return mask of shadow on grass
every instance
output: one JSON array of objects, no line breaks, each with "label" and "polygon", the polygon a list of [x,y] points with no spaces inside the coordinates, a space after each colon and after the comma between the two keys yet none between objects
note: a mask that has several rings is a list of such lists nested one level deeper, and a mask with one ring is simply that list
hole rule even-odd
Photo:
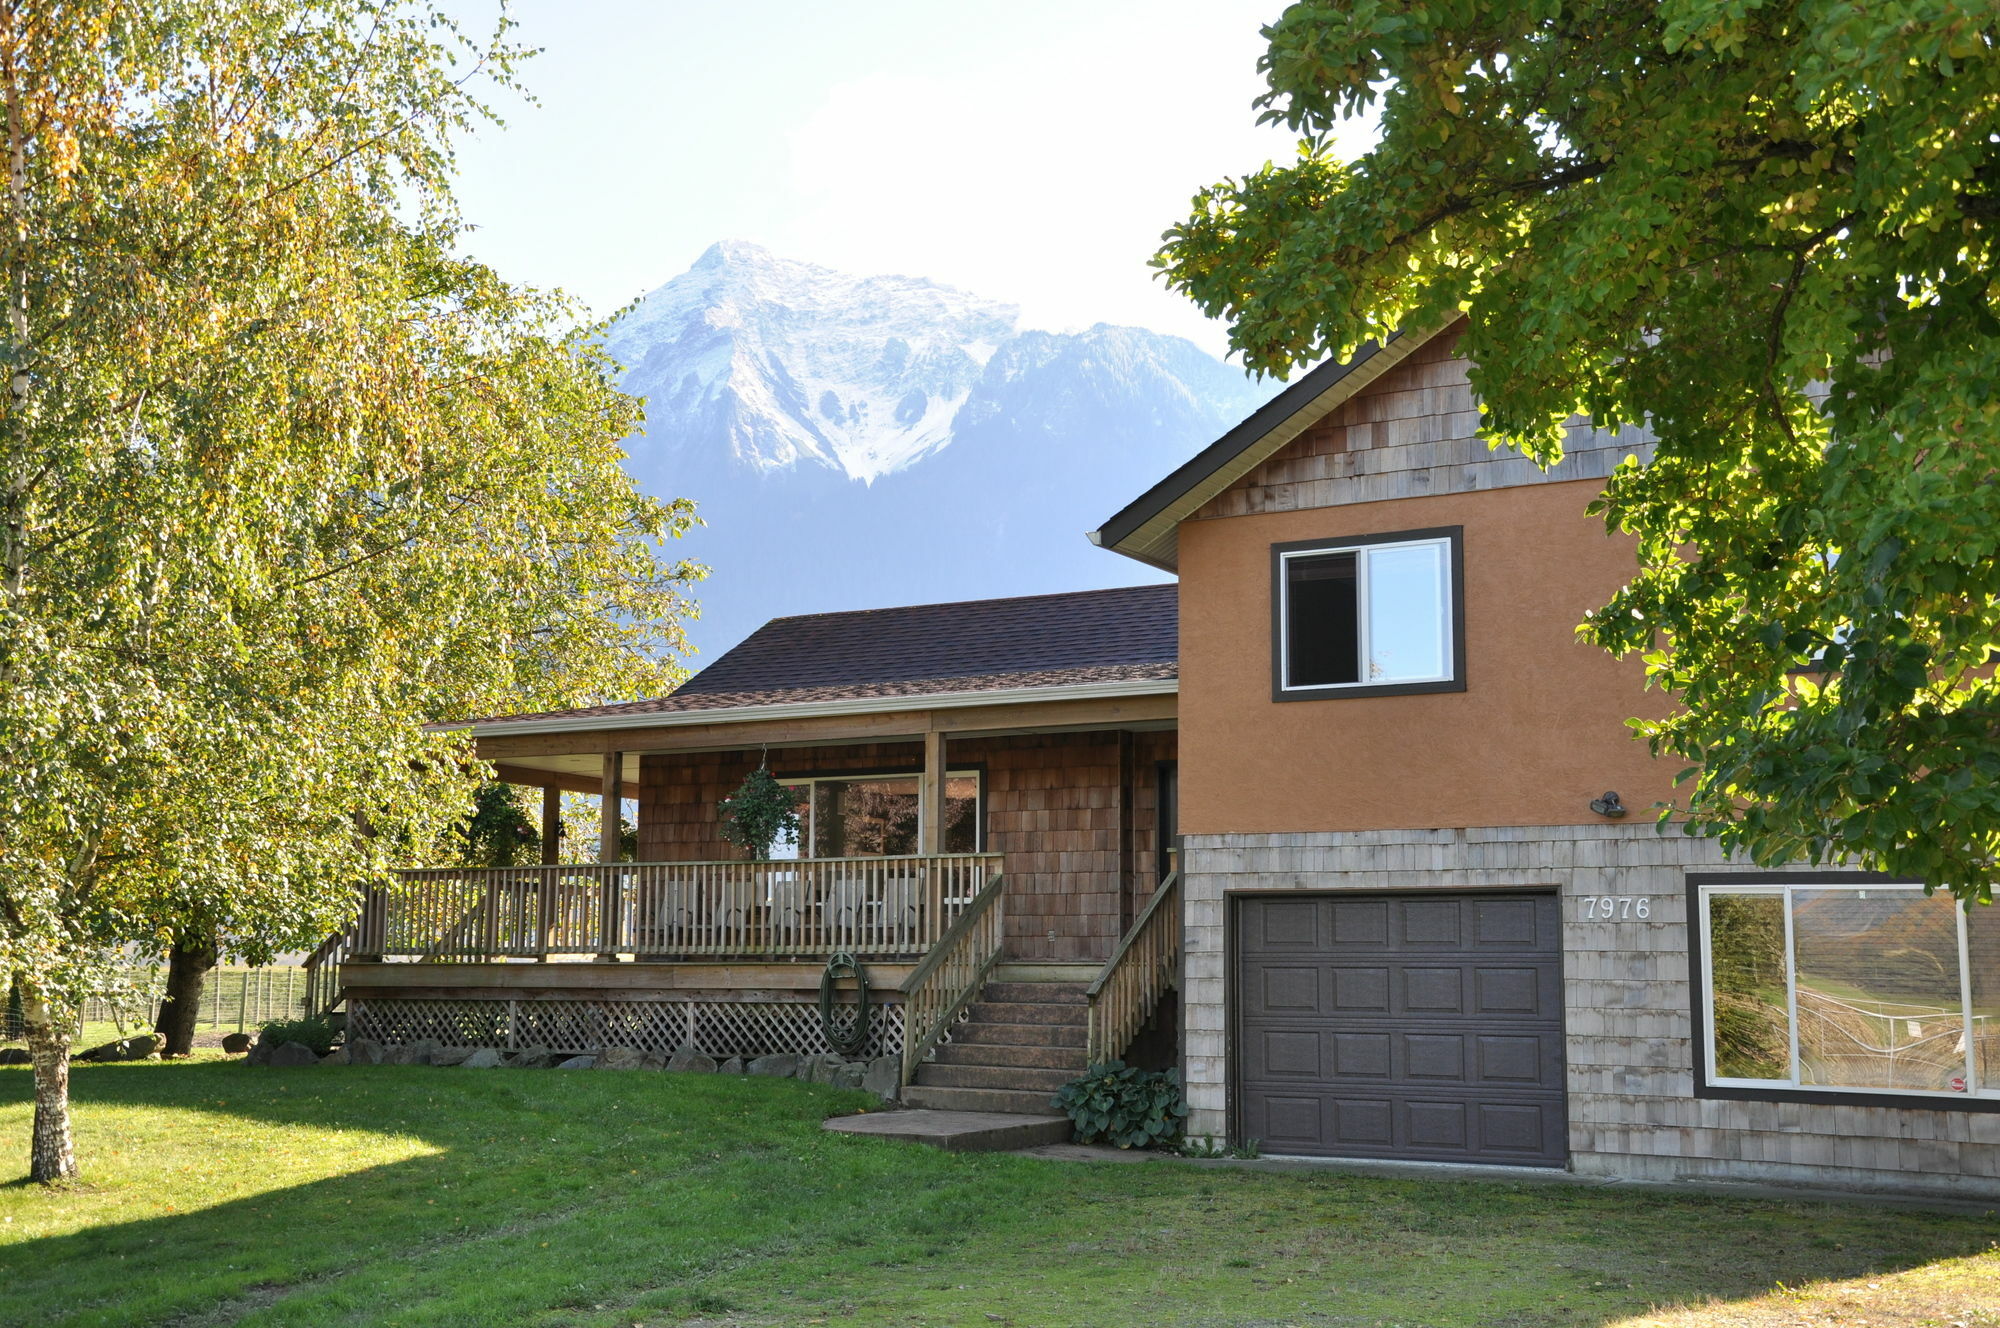
[{"label": "shadow on grass", "polygon": [[[1603,1323],[1654,1304],[1739,1297],[1814,1278],[1889,1271],[1987,1247],[1992,1230],[1977,1219],[1552,1187],[1270,1175],[1180,1166],[1107,1167],[964,1155],[826,1134],[818,1120],[858,1097],[791,1083],[692,1076],[387,1068],[272,1071],[215,1062],[80,1068],[74,1081],[91,1190],[0,1193],[0,1212],[91,1224],[0,1246],[0,1322],[78,1325],[627,1324],[695,1313],[788,1323],[845,1310],[850,1322],[979,1321],[982,1304],[1090,1323],[1212,1323],[1299,1316],[1321,1322],[1400,1317],[1428,1323]],[[0,1120],[25,1135],[26,1073],[0,1071]]]}]

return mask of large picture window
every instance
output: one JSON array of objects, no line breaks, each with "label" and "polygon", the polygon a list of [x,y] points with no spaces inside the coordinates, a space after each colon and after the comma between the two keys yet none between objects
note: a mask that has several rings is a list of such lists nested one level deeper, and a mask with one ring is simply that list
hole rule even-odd
[{"label": "large picture window", "polygon": [[1962,1100],[2000,1100],[2000,923],[1986,907],[1969,914],[1945,891],[1927,896],[1919,885],[1802,881],[1777,883],[1708,883],[1699,885],[1697,921],[1703,977],[1699,993],[1707,1084],[1724,1088],[1941,1097]]},{"label": "large picture window", "polygon": [[[914,774],[844,774],[781,779],[784,785],[798,792],[803,843],[774,846],[775,857],[846,858],[918,854],[921,846],[920,777]],[[980,852],[980,777],[978,771],[955,771],[946,775],[942,848],[945,853]]]},{"label": "large picture window", "polygon": [[1450,528],[1319,543],[1286,544],[1274,547],[1274,694],[1279,699],[1463,689],[1458,529]]}]

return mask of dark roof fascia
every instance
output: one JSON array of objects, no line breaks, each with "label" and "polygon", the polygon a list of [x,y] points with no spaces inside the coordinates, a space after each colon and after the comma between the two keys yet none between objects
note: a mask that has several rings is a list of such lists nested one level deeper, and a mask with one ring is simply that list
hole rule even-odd
[{"label": "dark roof fascia", "polygon": [[[1385,346],[1404,336],[1399,330],[1381,343],[1367,342],[1349,359],[1316,367],[1106,521],[1090,537],[1095,544],[1113,549],[1147,523],[1358,369],[1367,364]],[[1141,557],[1137,560],[1171,571],[1176,569],[1166,562]]]}]

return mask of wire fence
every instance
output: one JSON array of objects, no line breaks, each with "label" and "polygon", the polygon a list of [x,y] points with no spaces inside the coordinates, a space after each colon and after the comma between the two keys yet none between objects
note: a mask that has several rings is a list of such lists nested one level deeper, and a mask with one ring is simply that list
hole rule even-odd
[{"label": "wire fence", "polygon": [[[271,966],[256,968],[233,967],[210,970],[204,982],[196,1024],[197,1031],[251,1032],[267,1021],[302,1017],[306,1012],[307,978],[301,966]],[[150,1029],[155,1025],[164,993],[165,969],[161,967],[139,972],[125,991],[89,997],[78,1012],[77,1026],[110,1024],[122,1034]],[[0,1041],[20,1040],[25,1034],[17,1007],[0,993]]]}]

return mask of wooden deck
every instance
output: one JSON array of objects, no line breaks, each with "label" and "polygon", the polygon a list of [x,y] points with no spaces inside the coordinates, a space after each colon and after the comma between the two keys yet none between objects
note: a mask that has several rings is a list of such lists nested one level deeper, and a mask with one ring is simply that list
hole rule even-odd
[{"label": "wooden deck", "polygon": [[998,853],[785,861],[583,864],[490,869],[444,868],[404,871],[396,884],[371,891],[346,948],[356,959],[404,958],[442,962],[573,956],[667,960],[826,959],[837,952],[871,960],[921,958],[947,933],[965,907],[1001,872]]}]

